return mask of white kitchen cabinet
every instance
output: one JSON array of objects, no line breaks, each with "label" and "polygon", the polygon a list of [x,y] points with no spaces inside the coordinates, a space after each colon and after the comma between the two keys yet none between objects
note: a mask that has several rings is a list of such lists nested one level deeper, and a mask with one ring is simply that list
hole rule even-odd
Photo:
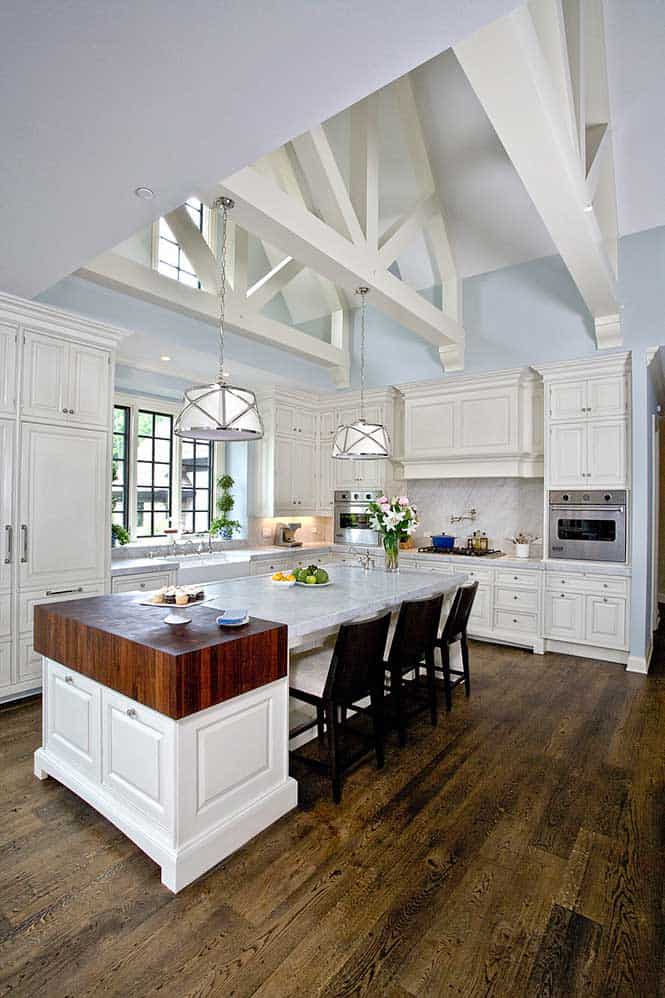
[{"label": "white kitchen cabinet", "polygon": [[99,782],[101,776],[101,745],[100,732],[101,710],[101,687],[95,682],[52,661],[47,671],[48,695],[45,701],[44,735],[46,747],[85,777]]},{"label": "white kitchen cabinet", "polygon": [[22,588],[61,587],[104,579],[109,534],[104,525],[108,523],[109,440],[107,433],[26,422],[22,428],[20,464],[20,501],[18,521],[17,556],[19,560],[19,580]]},{"label": "white kitchen cabinet", "polygon": [[626,647],[626,600],[619,597],[592,595],[586,595],[586,604],[585,640],[600,647],[623,649]]},{"label": "white kitchen cabinet", "polygon": [[49,604],[85,598],[104,594],[104,584],[100,582],[69,587],[58,587],[29,591],[21,590],[18,600],[18,630],[21,635],[32,637],[35,607],[42,604]]},{"label": "white kitchen cabinet", "polygon": [[6,415],[10,416],[16,414],[17,382],[18,333],[16,325],[8,323],[0,322],[0,416]]},{"label": "white kitchen cabinet", "polygon": [[316,450],[312,441],[302,440],[294,440],[292,446],[292,480],[295,504],[298,509],[302,508],[310,512],[315,512],[317,505],[317,471]]},{"label": "white kitchen cabinet", "polygon": [[6,696],[7,688],[12,684],[13,678],[12,662],[14,646],[12,640],[2,640],[0,643],[0,699]]},{"label": "white kitchen cabinet", "polygon": [[14,518],[14,445],[15,425],[13,421],[0,419],[0,529],[1,533],[0,542],[0,593],[10,591],[13,567],[16,555],[16,542]]},{"label": "white kitchen cabinet", "polygon": [[590,421],[587,428],[587,484],[603,487],[625,487],[628,481],[628,421],[624,418],[611,420]]},{"label": "white kitchen cabinet", "polygon": [[585,378],[568,381],[556,381],[550,384],[548,392],[549,406],[549,420],[554,421],[595,418],[627,415],[628,391],[626,376],[622,373],[596,378]]},{"label": "white kitchen cabinet", "polygon": [[628,479],[628,421],[624,418],[611,420],[594,420],[572,423],[555,423],[550,426],[548,471],[549,475],[549,486],[554,488],[591,487],[625,487]]},{"label": "white kitchen cabinet", "polygon": [[12,596],[8,594],[0,594],[0,640],[10,638],[12,630],[11,624],[12,622]]},{"label": "white kitchen cabinet", "polygon": [[42,656],[35,651],[32,636],[26,637],[21,637],[18,642],[18,650],[16,666],[16,682],[26,688],[40,685],[42,669]]},{"label": "white kitchen cabinet", "polygon": [[477,590],[473,606],[469,618],[469,633],[472,634],[475,629],[484,630],[490,627],[491,621],[491,588],[487,585],[480,584]]},{"label": "white kitchen cabinet", "polygon": [[173,813],[175,788],[172,776],[174,760],[174,726],[170,719],[106,687],[102,687],[102,782],[107,791],[122,804],[128,805],[165,828],[170,826]]},{"label": "white kitchen cabinet", "polygon": [[502,632],[512,632],[516,634],[523,634],[536,635],[538,631],[538,618],[536,613],[527,613],[499,608],[495,608],[494,617],[494,625],[497,631]]},{"label": "white kitchen cabinet", "polygon": [[575,642],[584,638],[584,601],[585,597],[581,594],[565,592],[545,591],[545,637],[571,642]]},{"label": "white kitchen cabinet", "polygon": [[549,443],[549,484],[553,487],[558,487],[562,488],[580,486],[584,487],[587,483],[587,425],[575,423],[571,424],[563,423],[550,426]]},{"label": "white kitchen cabinet", "polygon": [[275,407],[275,428],[277,433],[287,435],[296,435],[314,439],[316,435],[316,411],[297,404],[289,405],[278,403]]},{"label": "white kitchen cabinet", "polygon": [[293,441],[288,437],[278,436],[275,441],[274,482],[275,512],[277,516],[281,510],[289,510],[295,506],[295,498],[293,476]]},{"label": "white kitchen cabinet", "polygon": [[23,417],[61,423],[108,427],[109,421],[111,384],[109,375],[110,355],[108,351],[75,343],[33,330],[27,330],[23,335],[24,341],[23,384],[21,412]]},{"label": "white kitchen cabinet", "polygon": [[276,557],[268,559],[258,559],[250,563],[250,575],[263,575],[272,574],[278,572],[289,572],[293,566],[293,559],[289,558]]},{"label": "white kitchen cabinet", "polygon": [[534,588],[530,589],[522,588],[508,588],[495,585],[494,596],[495,608],[511,611],[537,612],[538,608],[538,590]]},{"label": "white kitchen cabinet", "polygon": [[318,457],[319,465],[318,488],[318,509],[321,514],[332,516],[334,509],[334,492],[336,488],[335,477],[336,470],[335,466],[338,462],[332,458],[331,445],[331,440],[321,440]]}]

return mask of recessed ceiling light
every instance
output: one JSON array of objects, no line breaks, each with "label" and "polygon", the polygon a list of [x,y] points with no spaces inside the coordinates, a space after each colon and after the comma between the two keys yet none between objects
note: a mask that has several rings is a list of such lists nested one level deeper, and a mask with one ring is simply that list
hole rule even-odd
[{"label": "recessed ceiling light", "polygon": [[168,355],[161,355],[160,360],[167,362],[171,360],[171,357]]},{"label": "recessed ceiling light", "polygon": [[138,186],[134,191],[135,195],[140,199],[145,200],[149,200],[154,198],[155,194],[154,190],[148,187],[144,186]]},{"label": "recessed ceiling light", "polygon": [[584,211],[588,213],[593,211],[593,204],[591,203],[587,203],[584,207]]}]

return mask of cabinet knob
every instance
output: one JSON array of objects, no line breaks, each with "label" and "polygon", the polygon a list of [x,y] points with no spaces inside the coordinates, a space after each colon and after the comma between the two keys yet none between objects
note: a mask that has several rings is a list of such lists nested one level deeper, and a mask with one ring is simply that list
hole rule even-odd
[{"label": "cabinet knob", "polygon": [[66,675],[65,678],[65,683],[69,684],[73,684],[73,677],[70,675]]},{"label": "cabinet knob", "polygon": [[132,707],[129,707],[126,712],[128,717],[132,718],[136,718],[137,714],[136,710]]},{"label": "cabinet knob", "polygon": [[66,407],[62,409],[62,411],[65,415],[66,414],[68,413],[68,409]]},{"label": "cabinet knob", "polygon": [[606,597],[603,597],[603,602],[606,603],[608,602]]},{"label": "cabinet knob", "polygon": [[519,597],[516,595],[514,595],[513,598],[514,600],[518,600]]},{"label": "cabinet knob", "polygon": [[516,623],[519,621],[515,618],[513,618],[513,622]]},{"label": "cabinet knob", "polygon": [[68,410],[69,414],[73,414],[76,412],[72,409],[70,409]]},{"label": "cabinet knob", "polygon": [[139,587],[142,589],[145,589],[145,583],[140,583]]}]

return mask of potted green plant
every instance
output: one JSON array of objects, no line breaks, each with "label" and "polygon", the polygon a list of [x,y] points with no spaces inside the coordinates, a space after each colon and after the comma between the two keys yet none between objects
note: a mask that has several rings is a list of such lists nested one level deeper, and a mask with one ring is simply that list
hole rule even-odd
[{"label": "potted green plant", "polygon": [[[112,547],[118,544],[123,545],[130,543],[130,536],[127,530],[121,524],[112,523],[111,531]],[[115,480],[117,473],[117,462],[114,460],[112,464],[112,480]],[[111,503],[113,510],[118,502],[118,497],[112,496]]]},{"label": "potted green plant", "polygon": [[228,474],[224,474],[216,481],[220,494],[216,502],[216,508],[219,515],[210,523],[210,534],[220,534],[223,539],[231,540],[234,532],[241,529],[241,523],[229,516],[235,505],[235,500],[230,491],[235,483],[233,477]]}]

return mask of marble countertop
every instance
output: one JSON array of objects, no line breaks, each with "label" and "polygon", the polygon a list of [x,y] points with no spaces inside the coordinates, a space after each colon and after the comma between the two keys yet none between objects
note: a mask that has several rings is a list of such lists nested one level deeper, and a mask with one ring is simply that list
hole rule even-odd
[{"label": "marble countertop", "polygon": [[266,575],[244,578],[206,585],[206,606],[218,609],[246,608],[250,616],[256,616],[288,625],[290,648],[301,644],[306,638],[338,626],[343,623],[395,608],[405,599],[422,598],[439,592],[450,593],[467,579],[464,572],[450,576],[408,569],[392,575],[380,569],[365,573],[360,566],[333,563],[325,565],[333,585],[325,587],[304,586],[282,587],[274,585]]},{"label": "marble countertop", "polygon": [[176,571],[180,565],[196,564],[197,560],[208,563],[218,561],[225,563],[239,563],[272,558],[282,555],[294,555],[296,558],[299,552],[331,551],[331,545],[323,543],[310,543],[294,548],[273,545],[260,547],[236,548],[183,555],[134,558],[112,558],[111,577],[160,571]]}]

